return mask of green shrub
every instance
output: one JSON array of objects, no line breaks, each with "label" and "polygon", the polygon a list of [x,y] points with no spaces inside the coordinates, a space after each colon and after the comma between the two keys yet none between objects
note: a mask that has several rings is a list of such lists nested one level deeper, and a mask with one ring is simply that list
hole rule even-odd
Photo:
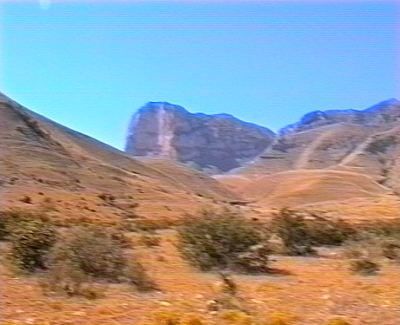
[{"label": "green shrub", "polygon": [[[248,271],[243,254],[250,252],[252,247],[262,244],[264,239],[262,234],[253,222],[247,220],[240,215],[231,211],[226,210],[220,213],[212,211],[203,211],[199,216],[187,218],[178,229],[178,248],[185,258],[189,260],[191,264],[200,269],[205,271],[213,269],[239,269],[243,271]],[[264,260],[266,264],[267,257]]]},{"label": "green shrub", "polygon": [[369,259],[365,258],[355,260],[351,261],[351,265],[350,266],[351,270],[353,273],[357,273],[363,275],[374,275],[378,272],[380,268],[379,264]]},{"label": "green shrub", "polygon": [[14,211],[9,213],[8,217],[10,218],[6,227],[9,239],[11,243],[11,257],[13,262],[21,269],[31,272],[37,269],[45,269],[47,254],[56,241],[56,234],[55,229],[51,223],[42,215],[21,211]]},{"label": "green shrub", "polygon": [[332,245],[339,245],[350,238],[355,234],[355,230],[342,220],[328,220],[312,213],[302,212],[284,208],[277,213],[273,218],[271,222],[271,231],[279,236],[283,243],[286,253],[292,255],[302,255],[314,253],[313,246]]}]

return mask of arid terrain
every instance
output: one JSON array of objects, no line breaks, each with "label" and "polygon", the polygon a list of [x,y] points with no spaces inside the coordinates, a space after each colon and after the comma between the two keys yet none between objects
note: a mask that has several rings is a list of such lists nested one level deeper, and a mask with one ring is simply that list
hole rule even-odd
[{"label": "arid terrain", "polygon": [[[202,209],[212,210],[231,209],[240,213],[248,220],[267,224],[284,207],[306,214],[322,216],[325,220],[342,220],[356,229],[373,222],[399,222],[400,200],[398,183],[400,154],[400,103],[393,99],[363,111],[338,111],[314,112],[275,135],[253,126],[242,132],[241,144],[228,165],[221,164],[224,156],[213,155],[225,142],[216,135],[212,153],[207,152],[208,147],[193,145],[184,155],[184,163],[175,161],[165,150],[174,146],[171,137],[174,121],[169,117],[168,132],[156,154],[132,156],[54,122],[29,110],[0,94],[0,202],[2,211],[26,211],[45,214],[61,233],[68,233],[73,226],[95,225],[108,229],[117,229],[124,237],[126,254],[137,259],[156,285],[154,291],[142,292],[127,283],[96,283],[104,294],[94,299],[43,290],[44,271],[27,274],[15,267],[10,259],[10,242],[0,240],[0,325],[24,324],[49,325],[73,324],[202,325],[210,324],[269,325],[400,325],[400,263],[388,258],[379,258],[380,269],[376,274],[367,276],[351,272],[349,265],[353,259],[345,254],[346,245],[316,247],[315,255],[294,255],[272,252],[269,261],[272,272],[261,274],[246,274],[235,272],[229,274],[237,287],[231,298],[238,302],[228,307],[214,305],[223,291],[223,282],[217,272],[201,271],[188,262],[179,251],[177,230],[185,216],[197,217]],[[205,158],[207,153],[216,160],[206,167],[208,174],[193,168],[188,157]],[[228,139],[232,135],[231,116],[223,127]],[[252,150],[245,152],[247,141]],[[207,120],[214,130],[219,128]],[[229,142],[229,150],[236,150]],[[194,139],[203,138],[196,133]]]}]

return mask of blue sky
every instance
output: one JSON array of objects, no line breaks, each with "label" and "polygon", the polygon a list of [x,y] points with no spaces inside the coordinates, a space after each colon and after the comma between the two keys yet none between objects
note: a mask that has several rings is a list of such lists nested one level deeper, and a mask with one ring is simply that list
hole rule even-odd
[{"label": "blue sky", "polygon": [[182,105],[192,112],[217,113],[230,113],[242,119],[269,127],[275,130],[295,121],[308,111],[322,109],[365,108],[385,99],[400,96],[400,85],[395,71],[399,69],[399,8],[395,1],[255,2],[149,2],[138,2],[80,3],[54,2],[49,6],[39,6],[39,1],[22,2],[0,1],[0,71],[0,90],[26,106],[61,123],[122,149],[131,113],[148,101],[166,101]]}]

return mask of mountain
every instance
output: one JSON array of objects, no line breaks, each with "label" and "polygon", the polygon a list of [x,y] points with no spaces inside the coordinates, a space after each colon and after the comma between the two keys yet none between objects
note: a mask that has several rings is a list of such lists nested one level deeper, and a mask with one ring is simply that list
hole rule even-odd
[{"label": "mountain", "polygon": [[282,129],[271,145],[256,159],[218,179],[228,185],[238,193],[248,199],[253,199],[267,205],[296,205],[358,197],[372,197],[388,192],[400,193],[400,102],[395,99],[390,99],[363,110],[339,110],[317,111],[306,114],[301,120]]},{"label": "mountain", "polygon": [[352,166],[357,157],[363,154],[370,160],[374,160],[378,152],[373,152],[379,150],[386,150],[391,146],[386,142],[387,148],[374,149],[374,146],[381,146],[382,138],[393,137],[400,124],[400,102],[392,99],[362,111],[350,110],[342,110],[318,111],[306,114],[299,122],[283,128],[272,144],[258,158],[239,170],[238,173],[273,173],[287,170],[333,168],[340,166]]},{"label": "mountain", "polygon": [[163,102],[150,102],[141,108],[133,115],[129,129],[126,145],[126,152],[131,155],[136,156],[171,158],[184,163],[190,164],[195,167],[212,173],[219,172],[225,172],[238,167],[262,153],[272,142],[275,136],[273,132],[266,128],[242,121],[228,114],[221,114],[211,115],[190,113],[183,107]]},{"label": "mountain", "polygon": [[135,210],[140,216],[165,218],[179,216],[183,213],[237,199],[237,197],[213,179],[183,165],[164,163],[152,164],[137,160],[118,150],[85,135],[65,127],[27,109],[0,93],[0,198],[2,207],[35,206],[39,207],[50,202],[56,207],[53,212],[67,218],[89,217],[101,219],[109,222],[133,213],[133,207],[138,206]]},{"label": "mountain", "polygon": [[[165,103],[150,103],[138,111],[133,118],[126,153],[65,127],[31,111],[0,94],[0,202],[3,207],[46,206],[50,201],[57,208],[52,212],[66,218],[91,218],[111,222],[135,213],[146,218],[173,219],[201,208],[248,202],[247,212],[286,206],[326,206],[336,202],[341,208],[357,201],[358,207],[353,211],[360,211],[360,206],[370,206],[374,200],[383,200],[381,211],[392,209],[399,201],[396,193],[400,193],[400,103],[396,100],[385,101],[365,110],[319,111],[306,114],[300,121],[282,129],[277,137],[267,129],[243,122],[227,114],[211,115],[189,113],[184,108]],[[188,165],[189,163],[196,167],[210,171],[227,170],[212,178]],[[263,151],[258,157],[247,162],[258,151]]]}]

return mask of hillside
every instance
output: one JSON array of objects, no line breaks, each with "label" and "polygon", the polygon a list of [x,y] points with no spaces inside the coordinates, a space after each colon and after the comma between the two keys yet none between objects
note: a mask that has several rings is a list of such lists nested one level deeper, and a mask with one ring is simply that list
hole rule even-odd
[{"label": "hillside", "polygon": [[[134,159],[120,151],[96,140],[58,124],[23,107],[1,94],[0,103],[0,185],[2,206],[40,206],[45,201],[57,202],[55,214],[76,218],[84,216],[109,221],[133,212],[132,206],[139,206],[135,210],[139,215],[153,217],[173,217],[215,202],[227,201],[237,198],[214,180],[184,166],[169,166],[164,171],[162,165],[147,164]],[[107,202],[98,197],[104,194],[113,195],[113,203]],[[176,170],[175,175],[171,175],[172,168]],[[200,183],[195,187],[198,178]]]}]

